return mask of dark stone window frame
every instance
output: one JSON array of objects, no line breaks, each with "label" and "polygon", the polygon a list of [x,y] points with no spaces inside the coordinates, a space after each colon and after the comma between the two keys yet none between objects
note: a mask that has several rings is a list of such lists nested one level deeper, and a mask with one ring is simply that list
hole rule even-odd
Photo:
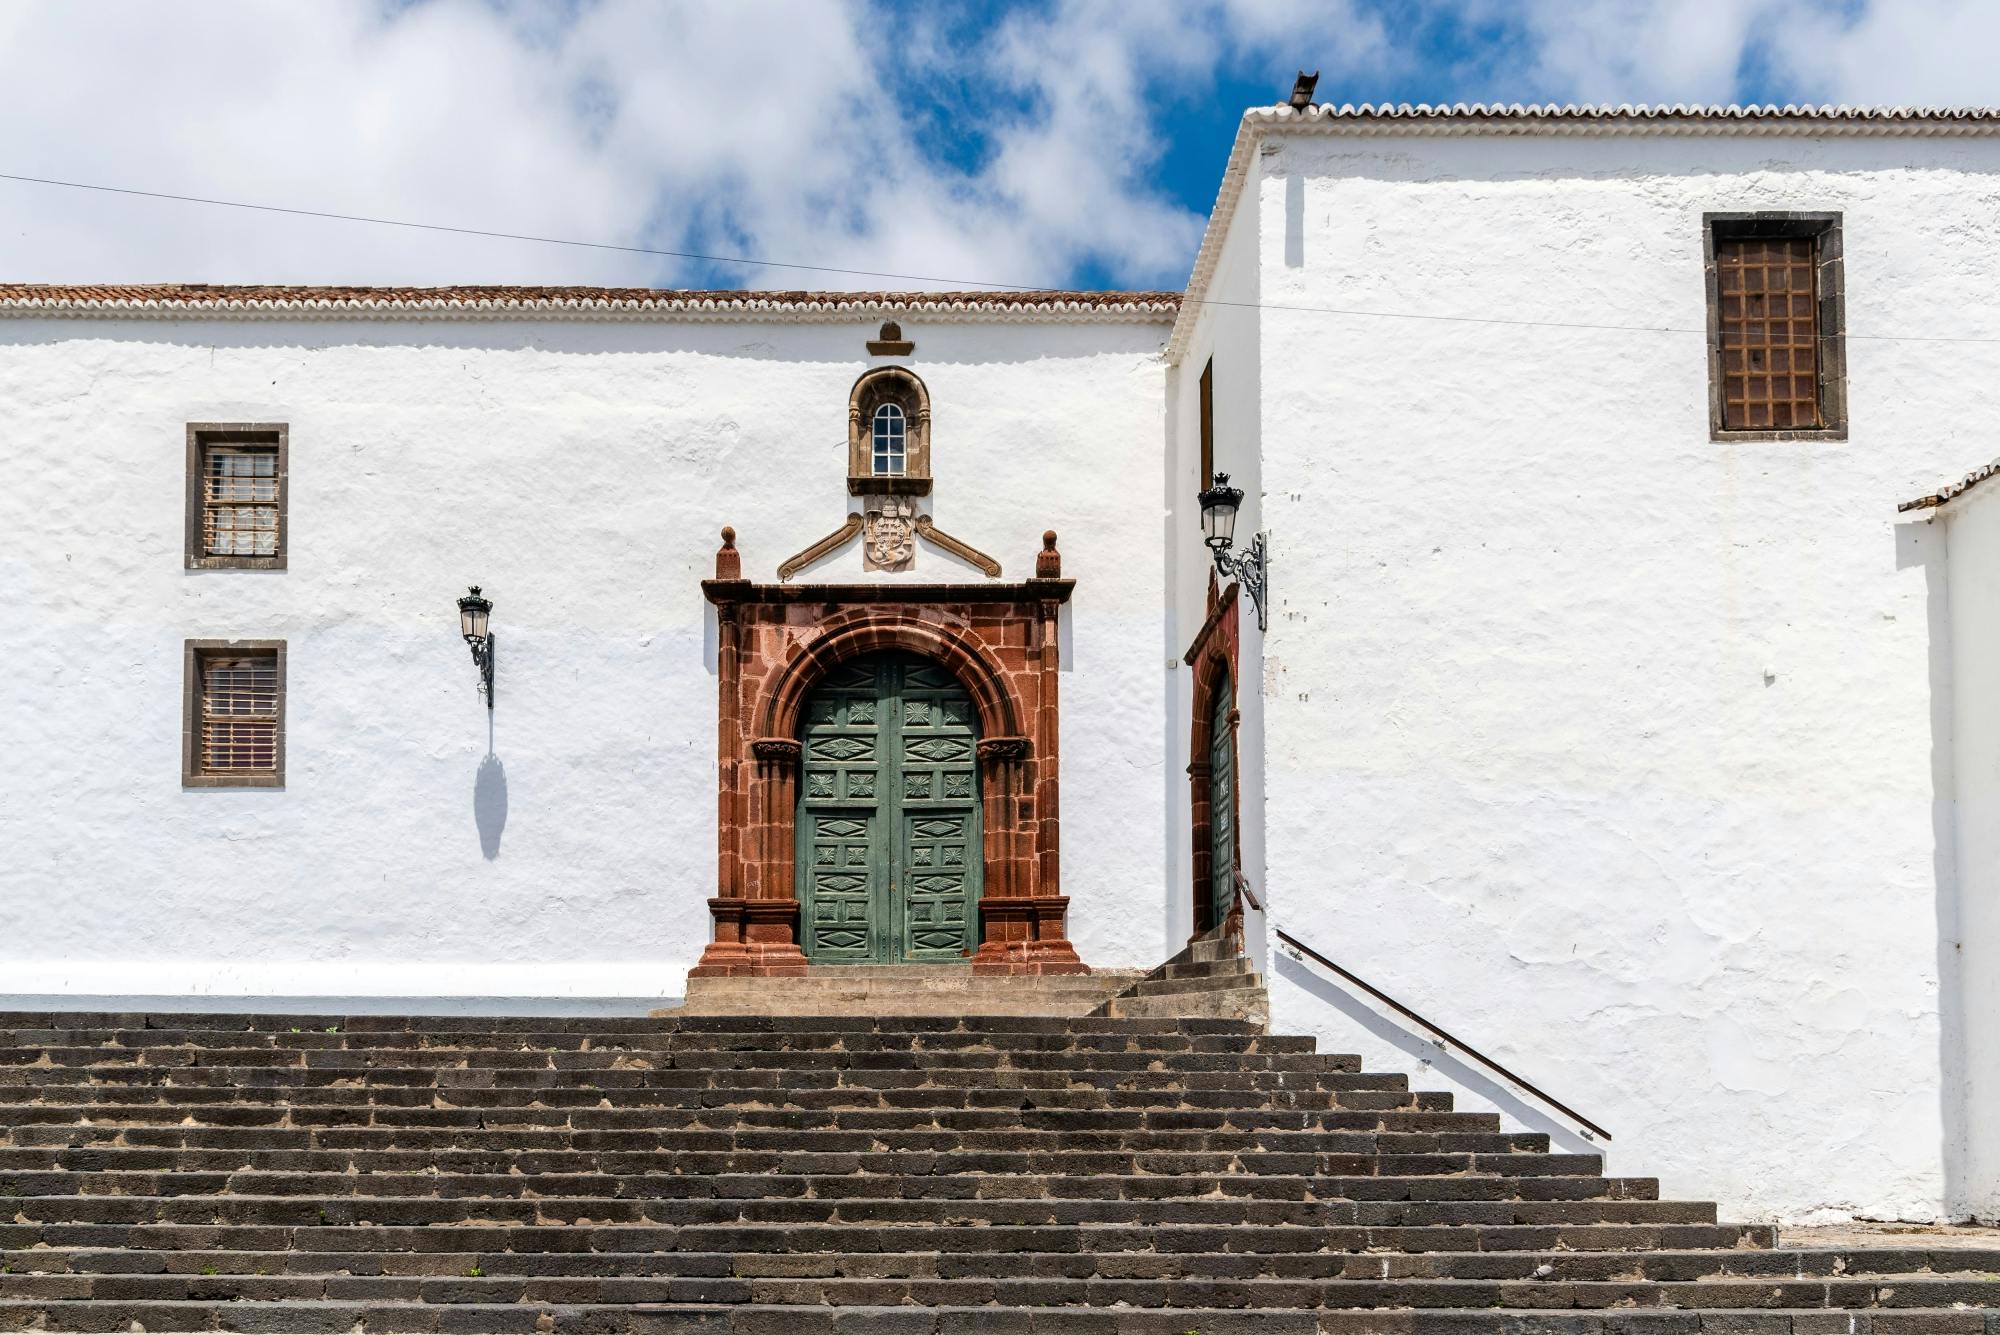
[{"label": "dark stone window frame", "polygon": [[[848,494],[930,495],[932,488],[930,443],[931,411],[927,386],[914,372],[903,366],[880,366],[863,373],[850,390]],[[891,402],[902,408],[905,420],[905,470],[902,474],[880,475],[873,473],[873,416],[877,408]]]},{"label": "dark stone window frame", "polygon": [[[283,788],[285,784],[288,720],[287,641],[279,639],[191,639],[184,641],[181,784],[185,789]],[[209,658],[241,656],[264,653],[274,656],[276,684],[275,768],[269,772],[227,773],[204,773],[201,764],[201,700],[203,669]]]},{"label": "dark stone window frame", "polygon": [[[1760,211],[1704,213],[1702,219],[1707,318],[1706,322],[1711,440],[1721,442],[1845,441],[1848,437],[1847,377],[1845,359],[1846,306],[1845,302],[1843,216],[1840,212]],[[1816,290],[1815,330],[1819,413],[1822,425],[1816,428],[1730,429],[1725,425],[1721,335],[1721,296],[1716,244],[1718,240],[1802,238],[1813,238]]]},{"label": "dark stone window frame", "polygon": [[[289,538],[289,429],[286,423],[194,422],[186,425],[185,569],[192,570],[283,570],[288,568]],[[246,444],[275,445],[277,482],[277,541],[274,555],[219,555],[206,552],[203,515],[205,455],[209,445],[241,445]]]}]

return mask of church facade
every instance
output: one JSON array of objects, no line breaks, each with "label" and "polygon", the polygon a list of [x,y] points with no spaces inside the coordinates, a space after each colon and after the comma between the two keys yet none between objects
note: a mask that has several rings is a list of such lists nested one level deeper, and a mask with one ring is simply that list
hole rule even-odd
[{"label": "church facade", "polygon": [[[1274,1026],[1412,1074],[1740,1217],[2000,1217],[2000,626],[2000,503],[1986,401],[2000,308],[2000,119],[1937,112],[1277,108],[1246,113],[1190,283],[1183,293],[701,293],[652,290],[0,287],[0,394],[16,469],[0,496],[5,765],[0,767],[0,990],[12,1004],[216,1004],[218,999],[658,1001],[702,976],[784,982],[809,970],[905,963],[1007,978],[1147,967],[1233,923],[1270,983]],[[1233,490],[1241,493],[1223,562],[1209,541]],[[460,632],[483,619],[479,665]]]}]

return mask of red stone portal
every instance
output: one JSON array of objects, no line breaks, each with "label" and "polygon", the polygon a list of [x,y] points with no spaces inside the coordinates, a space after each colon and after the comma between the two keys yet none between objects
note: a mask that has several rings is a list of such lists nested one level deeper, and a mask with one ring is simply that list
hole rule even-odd
[{"label": "red stone portal", "polygon": [[1059,892],[1058,615],[1075,582],[1061,578],[1054,533],[1046,534],[1033,579],[1015,583],[936,585],[900,583],[820,585],[758,584],[743,578],[732,531],[725,530],[715,578],[702,585],[718,616],[719,893],[710,902],[715,934],[692,975],[791,975],[805,972],[795,885],[794,818],[801,762],[800,713],[813,687],[840,663],[863,654],[896,648],[925,656],[952,672],[968,692],[978,713],[985,880],[979,904],[980,943],[970,962],[978,973],[1088,973],[1066,936],[1067,898]]},{"label": "red stone portal", "polygon": [[[1210,769],[1212,714],[1217,696],[1225,682],[1231,689],[1231,698],[1241,698],[1235,688],[1239,648],[1237,604],[1238,587],[1235,583],[1220,591],[1213,573],[1209,575],[1206,619],[1183,659],[1194,671],[1188,769],[1191,798],[1193,911],[1194,937],[1199,938],[1213,913],[1212,777]],[[1230,908],[1230,932],[1240,941],[1242,904],[1239,896]],[[1234,871],[1240,871],[1240,812],[1231,827],[1237,832]],[[1240,713],[1232,709],[1228,723],[1234,729],[1240,722]],[[1228,790],[1240,800],[1240,781],[1232,781]],[[1238,748],[1230,747],[1230,755],[1238,755]]]}]

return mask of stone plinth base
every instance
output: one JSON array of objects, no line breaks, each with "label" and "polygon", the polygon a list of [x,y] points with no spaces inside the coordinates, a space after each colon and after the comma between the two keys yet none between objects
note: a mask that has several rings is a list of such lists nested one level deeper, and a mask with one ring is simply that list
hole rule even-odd
[{"label": "stone plinth base", "polygon": [[684,1005],[655,1015],[694,1014],[876,1016],[980,1015],[1073,1017],[1087,1015],[1142,976],[1134,969],[1046,975],[987,974],[965,965],[906,965],[902,966],[810,966],[790,976],[751,976],[691,971]]},{"label": "stone plinth base", "polygon": [[978,904],[985,938],[971,960],[975,973],[986,975],[1043,975],[1084,974],[1090,972],[1064,934],[1068,896],[1005,897],[985,896]]},{"label": "stone plinth base", "polygon": [[794,938],[799,902],[795,899],[754,900],[720,897],[708,900],[715,923],[715,935],[689,977],[761,976],[771,977],[804,975],[808,960]]}]

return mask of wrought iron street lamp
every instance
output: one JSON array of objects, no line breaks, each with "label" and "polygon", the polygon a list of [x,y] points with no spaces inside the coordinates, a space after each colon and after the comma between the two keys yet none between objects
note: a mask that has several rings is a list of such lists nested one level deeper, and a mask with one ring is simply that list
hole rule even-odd
[{"label": "wrought iron street lamp", "polygon": [[479,586],[470,586],[468,595],[458,600],[462,635],[470,648],[474,663],[480,675],[480,688],[490,710],[493,706],[494,670],[494,641],[488,628],[492,603],[482,596]]},{"label": "wrought iron street lamp", "polygon": [[1232,554],[1235,523],[1244,495],[1241,489],[1229,485],[1229,474],[1217,472],[1209,488],[1199,494],[1204,538],[1213,555],[1217,570],[1226,579],[1235,579],[1248,591],[1256,611],[1260,631],[1267,630],[1267,555],[1264,534],[1256,534],[1242,554]]}]

